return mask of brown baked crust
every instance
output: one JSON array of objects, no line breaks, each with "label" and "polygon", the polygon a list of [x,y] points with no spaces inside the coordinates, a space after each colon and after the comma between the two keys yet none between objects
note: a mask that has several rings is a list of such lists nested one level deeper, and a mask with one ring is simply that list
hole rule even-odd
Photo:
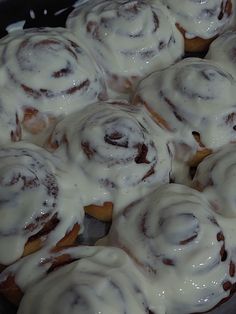
[{"label": "brown baked crust", "polygon": [[109,222],[112,220],[113,208],[113,203],[111,202],[104,202],[103,205],[96,205],[92,204],[84,207],[85,212],[91,216],[101,221],[105,222]]}]

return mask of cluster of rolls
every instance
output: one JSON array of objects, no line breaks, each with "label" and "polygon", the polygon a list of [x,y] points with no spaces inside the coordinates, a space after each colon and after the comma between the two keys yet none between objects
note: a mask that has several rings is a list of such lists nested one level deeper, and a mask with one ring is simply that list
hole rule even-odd
[{"label": "cluster of rolls", "polygon": [[[235,196],[236,154],[236,34],[233,25],[236,10],[233,0],[196,1],[144,0],[96,0],[77,5],[68,17],[66,27],[16,30],[0,40],[0,293],[17,305],[19,314],[71,313],[134,314],[180,314],[201,313],[211,310],[230,298],[236,290],[236,201]],[[86,226],[85,215],[109,224],[110,231],[92,247],[78,243],[78,237],[86,229],[89,236],[93,237],[93,225]],[[197,52],[197,57],[185,57],[188,52]],[[200,52],[206,52],[205,59],[198,57]]]}]

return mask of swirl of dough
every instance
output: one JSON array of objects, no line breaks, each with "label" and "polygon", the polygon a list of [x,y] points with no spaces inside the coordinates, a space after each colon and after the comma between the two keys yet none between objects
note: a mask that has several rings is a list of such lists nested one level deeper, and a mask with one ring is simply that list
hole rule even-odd
[{"label": "swirl of dough", "polygon": [[224,233],[217,221],[210,204],[201,193],[182,185],[170,184],[161,187],[146,197],[128,206],[120,216],[113,222],[109,236],[109,244],[121,247],[125,250],[141,265],[150,273],[151,277],[159,282],[166,296],[167,308],[167,313],[193,313],[209,310],[229,295],[235,281],[235,266],[231,259],[231,251],[226,245]]},{"label": "swirl of dough", "polygon": [[218,63],[236,78],[236,31],[229,31],[224,33],[215,40],[213,41],[207,54],[205,58],[216,61]]},{"label": "swirl of dough", "polygon": [[204,191],[214,206],[216,211],[223,216],[228,217],[235,218],[236,216],[235,184],[236,164],[236,144],[228,144],[209,156],[200,163],[198,167],[195,175],[193,181],[193,186],[202,191]]},{"label": "swirl of dough", "polygon": [[194,58],[188,58],[161,72],[155,72],[143,80],[138,87],[134,96],[133,103],[144,103],[150,110],[153,114],[156,121],[175,133],[177,141],[184,143],[196,149],[196,142],[201,146],[197,148],[199,150],[204,148],[211,149],[215,149],[236,139],[235,126],[235,104],[236,106],[235,96],[236,82],[230,74],[211,61]]},{"label": "swirl of dough", "polygon": [[183,55],[183,40],[181,35],[175,26],[174,22],[167,10],[159,1],[155,0],[141,1],[143,0],[117,0],[115,1],[97,1],[90,4],[86,3],[83,7],[80,6],[72,12],[67,21],[67,27],[73,31],[79,39],[82,42],[90,49],[98,63],[103,67],[107,75],[108,85],[119,92],[131,91],[138,79],[146,74],[152,72],[153,68],[162,69],[173,63]]},{"label": "swirl of dough", "polygon": [[7,265],[17,260],[23,255],[27,255],[39,249],[44,245],[48,245],[51,248],[57,245],[65,245],[74,241],[79,231],[82,224],[84,212],[77,189],[73,184],[73,180],[68,181],[70,176],[62,166],[60,161],[42,149],[31,144],[20,142],[13,146],[1,147],[0,152],[0,211],[1,215],[0,226],[0,251],[1,249],[0,264]]},{"label": "swirl of dough", "polygon": [[[40,117],[38,113],[47,113],[55,117],[75,111],[82,108],[89,103],[94,102],[105,97],[105,86],[100,72],[97,66],[85,49],[78,44],[77,40],[68,30],[61,28],[43,28],[41,29],[31,29],[14,32],[3,38],[0,43],[1,66],[2,72],[1,74],[0,85],[10,89],[11,94],[14,90],[15,101],[19,107],[26,111],[24,121],[27,129],[30,129],[33,133],[37,133],[37,127],[41,130],[47,122],[46,117]],[[38,125],[34,119],[34,126],[30,125],[29,121],[32,116],[39,119]],[[7,107],[8,98],[4,97]]]},{"label": "swirl of dough", "polygon": [[178,24],[184,29],[186,38],[191,38],[198,37],[206,39],[211,38],[217,35],[225,29],[230,23],[232,21],[233,15],[232,3],[231,0],[208,0],[204,1],[200,0],[185,0],[177,1],[165,0],[161,0],[170,10],[175,17]]},{"label": "swirl of dough", "polygon": [[[171,158],[168,145],[169,135],[155,124],[143,106],[132,106],[124,101],[111,101],[93,104],[78,113],[67,117],[57,125],[51,137],[51,145],[59,146],[58,152],[61,152],[60,146],[66,151],[70,160],[83,175],[84,181],[89,183],[83,185],[85,190],[83,194],[87,196],[89,200],[85,200],[85,204],[90,204],[92,193],[96,202],[102,199],[112,202],[121,192],[123,201],[128,202],[132,201],[142,193],[158,183],[168,183],[171,169]],[[91,193],[88,193],[94,185],[95,190]],[[120,197],[118,201],[122,201]]]},{"label": "swirl of dough", "polygon": [[112,313],[117,314],[131,314],[158,313],[157,310],[149,312],[148,303],[145,293],[145,288],[146,284],[141,273],[125,253],[116,248],[96,248],[91,248],[94,252],[89,256],[78,259],[71,263],[54,271],[39,283],[29,289],[26,293],[20,305],[18,313],[30,314],[31,313],[44,314],[55,313],[59,314],[66,313],[70,314],[77,313],[84,313],[88,314],[99,313],[108,314]]}]

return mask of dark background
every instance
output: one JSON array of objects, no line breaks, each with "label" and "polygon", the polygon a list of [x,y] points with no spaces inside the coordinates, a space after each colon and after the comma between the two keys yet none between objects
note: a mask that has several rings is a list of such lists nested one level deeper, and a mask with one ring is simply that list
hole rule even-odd
[{"label": "dark background", "polygon": [[[7,35],[6,28],[9,24],[22,20],[26,20],[25,27],[23,28],[49,26],[53,27],[58,26],[65,26],[66,16],[71,12],[73,3],[76,1],[72,0],[60,0],[56,1],[50,0],[4,0],[0,2],[0,37]],[[69,8],[61,14],[57,16],[54,15],[54,13],[65,8]],[[31,19],[30,14],[30,10],[33,10],[35,14],[35,19]],[[45,9],[47,9],[47,15],[43,14]]]}]

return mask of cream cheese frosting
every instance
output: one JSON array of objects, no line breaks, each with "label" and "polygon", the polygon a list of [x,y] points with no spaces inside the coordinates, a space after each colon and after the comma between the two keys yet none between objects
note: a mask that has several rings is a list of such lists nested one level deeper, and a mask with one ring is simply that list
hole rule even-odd
[{"label": "cream cheese frosting", "polygon": [[[1,95],[3,107],[9,107],[9,98],[12,100],[19,111],[27,112],[27,118],[29,118],[29,114],[40,112],[41,116],[37,116],[41,124],[43,123],[47,126],[51,121],[48,121],[48,117],[60,117],[64,115],[83,108],[89,103],[106,98],[106,89],[101,72],[93,59],[72,34],[67,30],[63,28],[35,28],[31,29],[15,31],[0,40],[0,85],[5,91]],[[34,119],[34,128],[32,132],[37,134],[36,125],[37,127],[36,119]],[[23,121],[27,124],[29,119]]]},{"label": "cream cheese frosting", "polygon": [[153,113],[159,114],[159,122],[174,133],[177,141],[184,143],[196,149],[193,139],[194,132],[199,134],[201,144],[206,147],[211,149],[215,149],[236,139],[236,134],[234,129],[235,121],[235,108],[236,103],[235,92],[236,82],[232,75],[226,71],[216,63],[212,61],[195,58],[187,58],[170,67],[163,71],[154,72],[142,81],[139,85],[134,95],[134,103],[140,102],[145,104]]},{"label": "cream cheese frosting", "polygon": [[123,92],[127,89],[130,90],[139,78],[150,72],[154,69],[161,69],[166,67],[173,63],[183,55],[183,39],[176,27],[173,19],[166,8],[158,0],[139,1],[135,0],[131,1],[122,0],[110,1],[105,0],[88,3],[75,9],[69,16],[67,23],[67,27],[74,32],[78,39],[87,46],[97,61],[104,69],[108,77],[108,83],[111,88]]},{"label": "cream cheese frosting", "polygon": [[148,273],[154,284],[157,283],[162,289],[166,307],[167,313],[188,313],[205,312],[213,307],[229,294],[233,284],[236,280],[234,271],[235,267],[232,257],[232,250],[231,243],[226,243],[224,233],[210,204],[203,194],[183,185],[169,184],[159,188],[145,198],[131,204],[113,222],[108,238],[108,244],[121,247],[130,254],[138,264]]},{"label": "cream cheese frosting", "polygon": [[220,65],[230,73],[236,78],[236,32],[234,31],[230,31],[223,33],[223,34],[213,41],[208,52],[206,56],[207,59],[213,60],[220,64]]},{"label": "cream cheese frosting", "polygon": [[202,161],[198,167],[195,176],[193,180],[193,185],[197,188],[204,192],[209,199],[214,205],[215,210],[220,214],[225,217],[232,218],[236,218],[236,211],[235,188],[236,160],[236,144],[231,144],[223,147]]},{"label": "cream cheese frosting", "polygon": [[144,106],[133,106],[123,101],[111,101],[93,104],[89,106],[82,111],[67,117],[58,124],[52,134],[50,141],[52,146],[59,146],[54,154],[65,155],[69,162],[75,167],[75,171],[80,179],[85,205],[96,204],[102,204],[106,201],[110,201],[115,203],[118,209],[128,204],[142,195],[144,195],[158,184],[169,182],[171,170],[171,156],[169,148],[170,137],[169,133],[162,129],[153,122]]},{"label": "cream cheese frosting", "polygon": [[[135,313],[140,314],[149,313],[147,291],[148,291],[146,283],[142,274],[124,252],[116,248],[90,248],[87,253],[88,257],[84,256],[83,251],[87,248],[81,248],[82,255],[78,247],[77,252],[78,256],[74,262],[57,270],[50,274],[38,284],[28,290],[25,295],[18,311],[18,314],[42,313],[46,314],[59,313],[66,313],[71,314],[80,312],[89,314],[98,313],[108,314],[112,313],[119,314],[131,314]],[[156,309],[150,313],[159,314],[158,309]],[[79,258],[80,254],[83,258]]]},{"label": "cream cheese frosting", "polygon": [[42,241],[51,248],[57,244],[76,224],[80,225],[82,231],[84,212],[77,184],[73,180],[61,161],[46,151],[32,144],[26,144],[23,141],[11,146],[1,147],[0,152],[0,211],[1,215],[0,226],[0,263],[6,265],[11,264],[22,256],[25,245],[30,238],[38,234],[49,221],[54,221],[54,228]]},{"label": "cream cheese frosting", "polygon": [[198,37],[206,39],[211,38],[217,35],[229,27],[233,19],[233,14],[232,5],[234,5],[234,1],[228,0],[209,0],[203,1],[199,0],[195,1],[191,0],[181,0],[177,1],[169,0],[161,0],[170,10],[176,19],[177,23],[186,31],[186,38],[191,38]]}]

